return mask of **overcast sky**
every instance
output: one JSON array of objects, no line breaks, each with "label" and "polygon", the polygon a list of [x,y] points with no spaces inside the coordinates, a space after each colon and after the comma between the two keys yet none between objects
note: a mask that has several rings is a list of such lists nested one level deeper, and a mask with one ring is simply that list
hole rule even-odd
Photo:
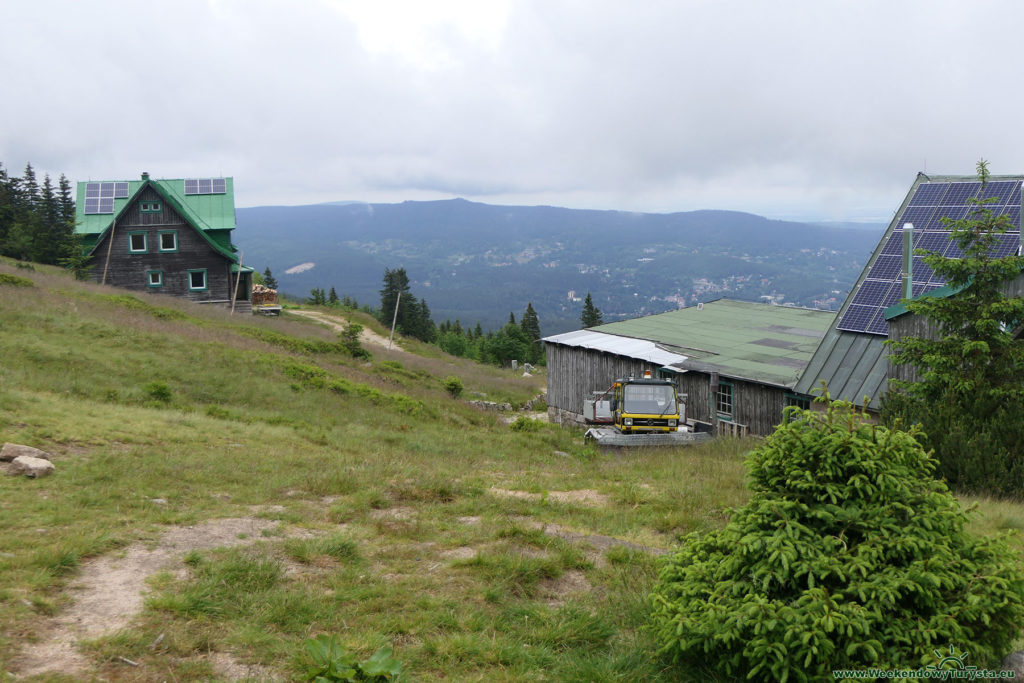
[{"label": "overcast sky", "polygon": [[918,172],[970,174],[983,156],[994,173],[1024,173],[1021,38],[1024,4],[1015,0],[746,1],[468,0],[151,0],[143,2],[4,0],[0,9],[0,161],[15,176],[31,161],[38,171],[80,180],[130,179],[147,170],[155,177],[234,176],[237,206],[356,200],[380,202],[458,197],[485,202],[664,212],[710,208],[742,210],[777,218],[889,221]]}]

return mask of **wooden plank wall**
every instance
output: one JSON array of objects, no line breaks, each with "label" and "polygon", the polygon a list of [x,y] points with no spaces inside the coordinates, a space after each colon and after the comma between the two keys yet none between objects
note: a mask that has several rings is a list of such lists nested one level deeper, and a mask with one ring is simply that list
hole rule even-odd
[{"label": "wooden plank wall", "polygon": [[[230,299],[234,285],[234,279],[231,275],[231,262],[213,249],[171,206],[149,186],[124,212],[115,226],[106,282],[111,285],[137,291],[147,291],[183,297],[196,301],[221,301]],[[93,251],[93,278],[98,282],[102,281],[110,236],[109,231]],[[178,250],[173,253],[160,253],[158,247],[158,234],[159,230],[177,230]],[[188,269],[207,269],[207,290],[191,291],[188,286]],[[147,237],[147,253],[132,253],[129,249],[129,232],[145,232]],[[163,270],[164,287],[149,288],[146,280],[148,270]],[[159,201],[163,210],[157,214],[141,214],[139,206],[140,201]],[[244,277],[239,297],[244,299],[248,290]]]},{"label": "wooden plank wall", "polygon": [[[584,398],[593,390],[604,390],[617,378],[642,375],[645,369],[657,376],[658,367],[646,362],[593,350],[547,343],[548,405],[554,409],[553,414],[563,411],[577,415],[582,414]],[[786,389],[727,377],[722,377],[732,382],[734,406],[733,422],[746,425],[751,434],[768,435],[781,422]],[[711,423],[710,375],[695,371],[689,371],[676,376],[677,391],[686,396],[687,419]]]},{"label": "wooden plank wall", "polygon": [[642,377],[645,370],[651,370],[653,375],[657,377],[657,366],[640,360],[597,351],[546,342],[547,382],[548,388],[547,405],[573,413],[581,414],[583,410],[583,400],[593,391],[602,391],[610,387],[615,379],[631,376]]},{"label": "wooden plank wall", "polygon": [[[938,326],[922,316],[907,314],[889,320],[889,340],[898,341],[908,337],[913,337],[935,339],[941,335]],[[918,381],[918,374],[914,367],[907,365],[897,365],[888,360],[887,365],[887,379],[895,379],[908,382]],[[1024,274],[1006,283],[1002,290],[1004,295],[1011,298],[1019,298],[1024,296]]]}]

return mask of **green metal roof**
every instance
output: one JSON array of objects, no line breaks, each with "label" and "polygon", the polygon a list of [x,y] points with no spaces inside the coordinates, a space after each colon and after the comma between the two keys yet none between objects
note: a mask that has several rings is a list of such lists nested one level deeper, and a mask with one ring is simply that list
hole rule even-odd
[{"label": "green metal roof", "polygon": [[792,388],[835,318],[834,312],[722,299],[670,312],[593,327],[593,331],[652,341],[689,358],[681,367],[705,372],[717,371],[724,376]]},{"label": "green metal roof", "polygon": [[83,236],[85,245],[94,247],[116,219],[137,197],[146,186],[152,187],[187,221],[196,228],[198,233],[207,241],[214,250],[232,260],[237,262],[235,250],[230,241],[230,231],[236,227],[236,222],[233,191],[233,178],[225,177],[226,192],[221,194],[185,194],[185,179],[156,179],[145,177],[137,180],[119,181],[112,182],[129,182],[128,198],[114,198],[113,214],[84,214],[87,181],[77,182],[76,222],[76,233]]},{"label": "green metal roof", "polygon": [[201,230],[235,229],[236,223],[233,190],[233,178],[226,177],[226,194],[186,195],[184,191],[184,179],[141,179],[125,181],[121,180],[113,182],[129,182],[129,197],[114,200],[114,214],[84,214],[86,182],[77,182],[76,229],[77,234],[98,234],[104,232],[128,204],[132,202],[146,183],[152,186],[181,212],[183,216]]}]

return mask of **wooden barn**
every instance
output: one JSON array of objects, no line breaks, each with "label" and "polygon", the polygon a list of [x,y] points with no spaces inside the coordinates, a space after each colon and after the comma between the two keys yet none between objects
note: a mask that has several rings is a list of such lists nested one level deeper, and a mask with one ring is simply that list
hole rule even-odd
[{"label": "wooden barn", "polygon": [[835,316],[832,312],[722,299],[683,309],[545,338],[549,417],[554,422],[582,422],[583,401],[591,392],[605,390],[617,377],[640,376],[645,370],[674,380],[681,395],[686,394],[686,420],[693,425],[710,425],[717,417],[720,433],[767,435],[781,422],[783,409],[789,405],[806,405],[809,397],[793,389]]},{"label": "wooden barn", "polygon": [[[858,279],[796,386],[797,393],[817,394],[824,382],[832,398],[847,400],[873,413],[878,411],[891,379],[896,378],[908,381],[915,379],[912,368],[892,366],[885,341],[909,336],[930,336],[936,334],[927,321],[909,314],[899,301],[909,297],[956,295],[913,251],[920,249],[941,253],[948,257],[959,258],[959,249],[949,238],[951,228],[948,221],[966,218],[976,207],[972,199],[984,199],[986,208],[998,215],[1007,214],[1013,227],[1001,237],[994,256],[1016,253],[1020,246],[1021,192],[1024,176],[991,176],[984,189],[976,176],[931,176],[919,173]],[[1006,284],[1005,294],[1019,297],[1024,291],[1024,282],[1019,278]]]},{"label": "wooden barn", "polygon": [[152,179],[144,172],[139,180],[93,182],[79,182],[77,187],[76,228],[90,257],[92,277],[98,282],[134,290],[179,296],[201,303],[230,305],[234,302],[236,310],[248,311],[253,269],[241,264],[230,236],[236,225],[232,178]]}]

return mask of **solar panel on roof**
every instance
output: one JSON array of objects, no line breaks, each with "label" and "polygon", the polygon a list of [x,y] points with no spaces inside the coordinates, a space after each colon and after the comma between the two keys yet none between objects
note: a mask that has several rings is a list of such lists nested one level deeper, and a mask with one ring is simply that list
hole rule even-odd
[{"label": "solar panel on roof", "polygon": [[91,182],[86,184],[86,198],[84,214],[109,214],[114,212],[114,198],[127,198],[129,194],[129,182]]},{"label": "solar panel on roof", "polygon": [[184,181],[185,187],[185,195],[226,194],[226,178],[197,178],[195,179],[187,179]]},{"label": "solar panel on roof", "polygon": [[[919,184],[896,222],[897,228],[893,229],[836,327],[841,330],[888,335],[888,324],[884,317],[884,310],[902,298],[902,263],[903,225],[910,222],[915,226],[914,247],[940,253],[949,258],[959,258],[964,255],[957,245],[949,240],[951,228],[950,221],[965,219],[982,207],[996,215],[1008,215],[1011,226],[1007,234],[999,235],[992,253],[995,257],[1011,255],[1020,251],[1021,180],[988,182],[983,190],[980,182],[927,182]],[[913,295],[918,296],[946,284],[918,255],[913,258]],[[975,197],[988,201],[981,207],[971,201]]]}]

